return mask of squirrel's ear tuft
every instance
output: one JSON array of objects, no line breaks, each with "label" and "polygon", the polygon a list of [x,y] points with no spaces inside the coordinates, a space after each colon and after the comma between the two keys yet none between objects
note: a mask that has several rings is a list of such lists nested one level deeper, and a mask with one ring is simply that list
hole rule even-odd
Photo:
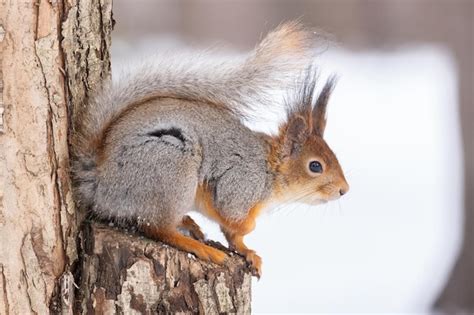
[{"label": "squirrel's ear tuft", "polygon": [[313,126],[312,118],[313,98],[316,82],[317,74],[313,67],[309,65],[306,69],[298,85],[298,89],[293,90],[291,95],[287,100],[287,121],[283,130],[283,136],[284,138],[283,145],[284,156],[291,156],[298,153],[308,137],[312,132]]},{"label": "squirrel's ear tuft", "polygon": [[305,142],[310,133],[310,128],[307,123],[307,119],[301,116],[292,116],[287,123],[285,132],[283,136],[284,137],[283,146],[283,152],[284,156],[292,156],[299,153]]},{"label": "squirrel's ear tuft", "polygon": [[307,126],[311,129],[312,125],[312,119],[313,97],[315,89],[317,77],[317,73],[311,65],[307,67],[298,81],[297,88],[291,90],[286,101],[287,111],[287,121],[289,122],[296,117],[304,119]]},{"label": "squirrel's ear tuft", "polygon": [[331,76],[327,81],[321,91],[313,108],[312,112],[313,132],[322,137],[323,137],[326,124],[326,110],[328,101],[333,90],[336,82],[336,76]]}]

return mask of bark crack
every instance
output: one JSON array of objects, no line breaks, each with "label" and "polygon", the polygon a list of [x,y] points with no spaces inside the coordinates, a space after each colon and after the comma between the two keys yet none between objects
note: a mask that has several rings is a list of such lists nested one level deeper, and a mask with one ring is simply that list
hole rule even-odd
[{"label": "bark crack", "polygon": [[35,311],[34,311],[31,298],[29,292],[28,294],[29,290],[28,279],[26,271],[22,269],[21,271],[21,275],[25,284],[27,293],[26,295],[29,305],[29,307],[32,313],[35,314],[39,314]]},{"label": "bark crack", "polygon": [[44,300],[46,298],[46,288],[38,258],[34,249],[31,234],[27,233],[23,238],[20,250],[20,254],[23,267],[21,269],[21,274],[24,280],[26,288],[26,296],[28,300],[31,311],[36,314],[46,314],[47,312],[46,304]]},{"label": "bark crack", "polygon": [[39,1],[33,3],[33,16],[35,24],[34,27],[34,36],[35,42],[38,38],[39,18],[39,9],[40,3]]},{"label": "bark crack", "polygon": [[62,195],[61,183],[59,179],[58,168],[58,157],[56,152],[58,150],[54,135],[55,133],[54,125],[53,121],[54,113],[52,106],[53,102],[51,90],[48,85],[48,78],[47,80],[45,69],[42,58],[38,52],[39,41],[48,40],[48,38],[43,38],[35,41],[34,50],[34,54],[37,59],[39,67],[42,77],[41,84],[44,89],[47,98],[47,102],[46,139],[48,146],[48,156],[51,168],[50,177],[54,182],[53,189],[55,206],[58,211],[58,222],[54,222],[58,228],[57,233],[60,240],[60,245],[65,252],[67,249],[67,245],[64,238],[64,234],[61,216],[64,210],[67,212],[68,204],[63,194]]},{"label": "bark crack", "polygon": [[[2,67],[3,55],[3,49],[4,48],[0,49],[0,134],[1,134],[5,131],[4,124],[4,112],[3,91],[3,71]],[[2,43],[5,35],[5,30],[2,24],[0,24],[0,43]]]},{"label": "bark crack", "polygon": [[4,268],[2,264],[0,264],[1,281],[2,286],[1,286],[3,290],[2,291],[4,308],[5,312],[6,315],[9,315],[9,311],[10,307],[8,298],[7,285],[7,281],[4,272]]}]

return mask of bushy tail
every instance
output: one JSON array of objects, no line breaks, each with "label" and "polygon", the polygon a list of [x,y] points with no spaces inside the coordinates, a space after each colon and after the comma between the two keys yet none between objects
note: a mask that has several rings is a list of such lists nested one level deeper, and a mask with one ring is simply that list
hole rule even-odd
[{"label": "bushy tail", "polygon": [[287,22],[268,34],[246,58],[226,59],[204,53],[189,55],[171,55],[156,57],[127,73],[123,73],[121,79],[106,84],[103,90],[92,100],[83,113],[79,113],[75,122],[76,139],[73,139],[73,152],[76,157],[75,170],[83,168],[88,176],[75,176],[89,185],[83,186],[92,191],[94,189],[93,182],[86,179],[94,175],[90,172],[94,167],[96,146],[100,141],[109,125],[126,109],[138,102],[157,97],[170,97],[207,102],[222,106],[240,117],[252,109],[270,105],[276,91],[288,90],[295,83],[295,79],[313,60],[315,54],[316,32],[304,28],[299,22]]}]

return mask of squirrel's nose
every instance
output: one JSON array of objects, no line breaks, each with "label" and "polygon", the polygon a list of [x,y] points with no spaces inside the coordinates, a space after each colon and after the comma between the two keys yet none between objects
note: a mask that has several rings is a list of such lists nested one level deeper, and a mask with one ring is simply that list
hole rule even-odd
[{"label": "squirrel's nose", "polygon": [[342,196],[348,192],[349,190],[349,186],[346,182],[340,189],[339,191],[340,195],[341,196]]}]

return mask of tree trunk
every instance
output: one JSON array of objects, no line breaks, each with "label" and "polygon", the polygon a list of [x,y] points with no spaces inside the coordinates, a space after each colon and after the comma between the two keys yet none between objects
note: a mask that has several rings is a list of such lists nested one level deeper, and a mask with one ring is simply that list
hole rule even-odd
[{"label": "tree trunk", "polygon": [[[50,309],[58,310],[53,298],[59,291],[58,280],[62,274],[69,275],[68,271],[77,259],[76,245],[78,217],[73,204],[68,169],[68,132],[71,109],[87,99],[87,95],[103,78],[108,76],[110,67],[108,49],[110,45],[111,17],[111,0],[28,0],[2,0],[0,4],[0,177],[1,183],[0,196],[0,314],[47,314]],[[65,304],[64,310],[71,309]]]},{"label": "tree trunk", "polygon": [[[154,312],[249,313],[251,276],[243,259],[234,255],[225,268],[195,260],[192,256],[169,247],[101,226],[81,224],[84,215],[75,209],[72,197],[69,170],[68,138],[75,109],[86,104],[90,93],[110,76],[110,60],[109,51],[112,26],[112,0],[1,0],[0,5],[0,177],[2,184],[0,191],[0,314],[95,313],[150,313]],[[86,226],[83,230],[77,243],[80,226]]]},{"label": "tree trunk", "polygon": [[85,254],[82,263],[82,276],[80,288],[81,293],[79,311],[90,314],[129,314],[134,313],[149,314],[153,313],[164,314],[186,313],[215,314],[223,313],[250,314],[250,304],[251,273],[241,256],[232,255],[225,266],[219,266],[196,259],[193,255],[180,251],[166,245],[113,230],[100,225],[94,224],[84,230],[83,234]]}]

